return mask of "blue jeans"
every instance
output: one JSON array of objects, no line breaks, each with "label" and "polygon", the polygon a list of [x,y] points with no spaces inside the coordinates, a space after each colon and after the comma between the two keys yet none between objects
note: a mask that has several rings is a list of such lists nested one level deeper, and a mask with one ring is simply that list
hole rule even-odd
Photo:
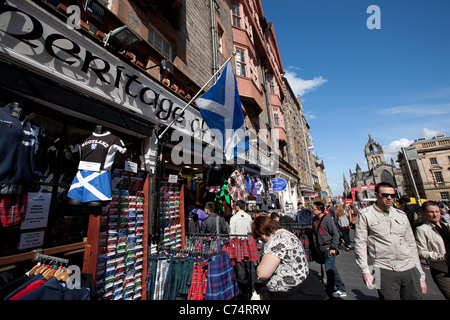
[{"label": "blue jeans", "polygon": [[327,251],[323,253],[325,257],[325,270],[327,279],[326,292],[329,296],[330,295],[335,291],[334,288],[336,285],[336,290],[340,290],[345,291],[345,286],[341,279],[336,267],[336,255],[330,255],[330,250],[327,250]]}]

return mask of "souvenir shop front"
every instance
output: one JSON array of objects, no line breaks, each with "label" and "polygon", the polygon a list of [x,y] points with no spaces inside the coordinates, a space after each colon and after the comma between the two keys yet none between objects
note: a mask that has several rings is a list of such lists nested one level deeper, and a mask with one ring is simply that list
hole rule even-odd
[{"label": "souvenir shop front", "polygon": [[[0,159],[1,188],[0,197],[0,288],[1,298],[28,299],[51,299],[46,295],[49,289],[59,289],[61,299],[146,299],[147,265],[151,240],[160,235],[155,232],[153,213],[156,198],[155,176],[158,168],[157,145],[154,138],[154,125],[168,124],[184,106],[185,102],[86,35],[74,29],[68,29],[65,23],[32,2],[24,1],[7,1],[0,14]],[[191,123],[202,116],[190,107],[173,127],[188,135],[192,135]],[[31,295],[26,295],[20,290],[29,285],[40,288]]]},{"label": "souvenir shop front", "polygon": [[[194,300],[209,300],[250,299],[256,281],[255,266],[260,257],[260,248],[251,235],[240,235],[229,233],[208,234],[188,231],[187,217],[195,212],[200,227],[207,214],[199,214],[198,210],[203,211],[207,201],[213,202],[216,208],[215,212],[229,221],[235,210],[236,200],[244,200],[248,205],[248,212],[254,215],[266,212],[272,201],[273,189],[268,176],[261,176],[261,171],[250,165],[227,164],[223,162],[219,164],[174,164],[172,152],[175,146],[169,143],[164,146],[159,180],[158,213],[155,218],[159,219],[154,225],[159,229],[154,232],[160,234],[155,239],[159,244],[151,247],[147,271],[147,300],[173,300],[177,299]],[[182,274],[180,279],[175,274]],[[191,156],[201,156],[195,153]]]}]

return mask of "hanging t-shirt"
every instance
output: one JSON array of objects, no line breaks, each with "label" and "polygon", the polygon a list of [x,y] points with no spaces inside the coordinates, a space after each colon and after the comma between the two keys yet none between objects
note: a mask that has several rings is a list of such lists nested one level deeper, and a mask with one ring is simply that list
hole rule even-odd
[{"label": "hanging t-shirt", "polygon": [[114,161],[114,157],[117,151],[123,154],[126,152],[125,145],[121,139],[109,132],[101,134],[94,133],[85,140],[81,145],[81,161],[89,163],[100,164],[100,170],[87,170],[79,169],[68,192],[68,197],[82,202],[103,201],[111,200],[112,193],[111,186],[111,176],[109,171]]},{"label": "hanging t-shirt", "polygon": [[85,140],[81,145],[81,161],[96,163],[101,163],[101,167],[100,170],[104,170],[109,171],[111,168],[114,161],[114,157],[117,151],[123,154],[126,152],[126,148],[124,142],[119,138],[108,131],[102,134],[94,133]]}]

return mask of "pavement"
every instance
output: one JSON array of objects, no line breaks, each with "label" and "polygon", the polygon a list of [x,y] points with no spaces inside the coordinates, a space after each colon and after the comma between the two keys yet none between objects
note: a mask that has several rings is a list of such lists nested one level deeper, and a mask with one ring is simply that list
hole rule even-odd
[{"label": "pavement", "polygon": [[[378,300],[378,294],[376,289],[368,289],[362,280],[361,270],[356,265],[354,250],[352,248],[350,251],[340,250],[340,254],[336,259],[337,269],[346,287],[347,296],[339,299],[343,300]],[[432,279],[429,268],[428,266],[421,266],[426,275],[427,293],[423,296],[423,300],[446,300],[435,284]],[[310,269],[319,279],[321,274],[321,265],[314,262],[310,262]],[[350,236],[351,240],[351,246],[354,247],[354,230],[351,230]]]}]

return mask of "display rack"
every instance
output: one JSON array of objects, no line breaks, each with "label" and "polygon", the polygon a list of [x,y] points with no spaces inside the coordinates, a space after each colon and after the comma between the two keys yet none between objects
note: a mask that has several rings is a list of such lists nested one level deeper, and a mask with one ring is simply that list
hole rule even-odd
[{"label": "display rack", "polygon": [[[91,273],[95,280],[98,298],[104,300],[146,300],[146,292],[145,287],[147,264],[149,205],[151,199],[149,190],[150,186],[150,178],[146,171],[140,171],[136,174],[119,170],[115,170],[112,175],[113,179],[113,196],[111,201],[108,205],[104,206],[100,215],[90,215],[88,234],[88,245],[86,246],[83,272]],[[114,184],[115,179],[120,182]]]},{"label": "display rack", "polygon": [[160,245],[165,247],[178,248],[184,248],[185,244],[185,228],[184,184],[179,182],[172,183],[168,180],[163,180],[160,184],[159,195],[160,237]]}]

